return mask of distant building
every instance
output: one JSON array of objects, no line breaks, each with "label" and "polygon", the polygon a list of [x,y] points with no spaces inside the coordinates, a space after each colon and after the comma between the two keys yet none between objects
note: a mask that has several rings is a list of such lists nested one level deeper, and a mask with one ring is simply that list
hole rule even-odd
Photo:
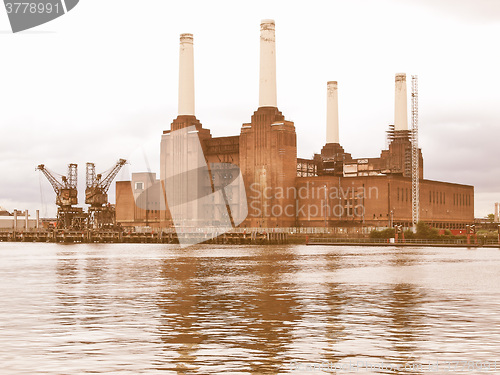
[{"label": "distant building", "polygon": [[0,216],[11,216],[11,215],[7,210],[0,206]]},{"label": "distant building", "polygon": [[[240,168],[245,184],[248,206],[248,218],[239,226],[246,227],[357,227],[361,226],[380,227],[399,225],[410,228],[412,221],[411,145],[407,109],[406,74],[395,74],[395,124],[390,126],[388,133],[388,149],[382,151],[379,158],[352,158],[340,144],[339,135],[337,82],[327,82],[327,138],[324,148],[311,159],[297,159],[297,140],[294,123],[286,120],[277,107],[274,20],[264,20],[261,25],[261,50],[259,108],[254,112],[250,122],[242,125],[240,135],[227,137],[212,137],[209,129],[205,129],[195,116],[194,103],[193,35],[181,34],[179,96],[179,114],[162,136],[160,162],[160,180],[153,174],[138,173],[133,175],[133,181],[117,181],[116,186],[116,220],[124,226],[172,227],[172,221],[162,193],[164,177],[172,167],[168,155],[173,145],[169,138],[171,132],[194,125],[207,163],[232,163]],[[474,186],[423,179],[423,157],[419,149],[420,173],[420,219],[438,228],[461,229],[474,222]],[[150,204],[140,204],[147,198],[142,193],[149,186],[160,199]],[[218,184],[215,180],[199,187],[211,192]],[[215,219],[225,211],[212,208]],[[196,226],[194,222],[186,225]]]},{"label": "distant building", "polygon": [[[32,229],[37,228],[37,219],[29,216],[26,211],[24,212],[17,211],[15,214],[9,214],[5,209],[0,212],[0,230],[13,230],[22,231],[28,229]],[[7,215],[2,215],[2,212],[7,212]]]}]

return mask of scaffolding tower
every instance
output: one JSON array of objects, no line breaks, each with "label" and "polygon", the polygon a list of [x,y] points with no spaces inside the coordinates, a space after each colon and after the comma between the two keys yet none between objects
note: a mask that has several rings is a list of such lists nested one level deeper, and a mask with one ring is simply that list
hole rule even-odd
[{"label": "scaffolding tower", "polygon": [[419,200],[420,196],[419,191],[419,158],[418,135],[418,75],[412,75],[411,111],[411,129],[412,163],[412,220],[413,232],[416,232],[417,224],[419,220],[419,215],[420,211],[419,206]]}]

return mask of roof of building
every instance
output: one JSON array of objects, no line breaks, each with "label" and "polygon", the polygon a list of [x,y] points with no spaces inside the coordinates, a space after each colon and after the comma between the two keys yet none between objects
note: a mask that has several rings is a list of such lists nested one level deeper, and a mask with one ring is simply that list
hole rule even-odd
[{"label": "roof of building", "polygon": [[11,215],[7,210],[0,206],[0,216],[11,216]]}]

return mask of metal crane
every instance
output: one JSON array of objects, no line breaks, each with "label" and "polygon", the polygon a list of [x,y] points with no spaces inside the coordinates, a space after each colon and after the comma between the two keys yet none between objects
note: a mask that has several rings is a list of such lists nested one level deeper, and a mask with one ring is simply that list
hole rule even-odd
[{"label": "metal crane", "polygon": [[56,204],[60,207],[65,207],[74,205],[78,204],[77,179],[77,164],[68,164],[68,176],[61,176],[61,182],[57,180],[53,173],[46,169],[44,164],[40,164],[35,170],[40,170],[46,177],[52,186],[56,194]]},{"label": "metal crane", "polygon": [[56,194],[56,203],[58,207],[57,216],[57,228],[62,229],[83,229],[86,225],[86,221],[87,215],[84,213],[82,208],[74,207],[72,206],[78,204],[77,175],[77,164],[68,164],[68,176],[61,176],[60,181],[53,175],[56,174],[47,169],[44,164],[39,164],[35,170],[40,170],[46,177],[52,186]]},{"label": "metal crane", "polygon": [[108,203],[108,191],[112,182],[120,170],[126,163],[126,159],[121,159],[108,171],[107,171],[105,176],[95,173],[95,163],[87,163],[86,168],[86,180],[85,203],[90,205],[89,209],[90,219],[90,223],[96,230],[108,226],[114,226],[116,223],[115,207]]}]

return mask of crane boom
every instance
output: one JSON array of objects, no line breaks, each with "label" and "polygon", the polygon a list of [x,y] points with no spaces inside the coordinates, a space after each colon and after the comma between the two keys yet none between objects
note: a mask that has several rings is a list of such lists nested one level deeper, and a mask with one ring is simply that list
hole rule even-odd
[{"label": "crane boom", "polygon": [[95,165],[92,163],[87,163],[86,200],[86,204],[90,204],[94,208],[103,206],[108,203],[108,199],[107,192],[113,180],[126,162],[126,159],[120,159],[102,180],[102,174],[95,174]]},{"label": "crane boom", "polygon": [[105,175],[103,179],[103,174],[97,174],[96,176],[94,163],[87,163],[87,175],[85,197],[86,195],[85,203],[90,205],[89,210],[89,224],[96,230],[109,228],[116,226],[116,213],[114,205],[110,205],[108,201],[108,196],[107,192],[113,180],[126,162],[126,159],[120,159]]},{"label": "crane boom", "polygon": [[124,159],[120,159],[106,177],[100,182],[98,184],[102,190],[102,191],[107,192],[112,182],[120,170],[126,162],[126,160]]},{"label": "crane boom", "polygon": [[36,169],[41,171],[45,175],[49,182],[52,186],[56,194],[56,204],[61,207],[69,207],[78,203],[77,180],[77,164],[68,164],[68,176],[61,176],[61,182],[57,180],[53,173],[46,169],[44,164],[40,164]]},{"label": "crane boom", "polygon": [[59,193],[65,186],[54,177],[51,172],[50,172],[46,169],[44,164],[39,164],[35,170],[40,170],[45,176],[49,182],[52,186],[56,194],[60,194]]}]

